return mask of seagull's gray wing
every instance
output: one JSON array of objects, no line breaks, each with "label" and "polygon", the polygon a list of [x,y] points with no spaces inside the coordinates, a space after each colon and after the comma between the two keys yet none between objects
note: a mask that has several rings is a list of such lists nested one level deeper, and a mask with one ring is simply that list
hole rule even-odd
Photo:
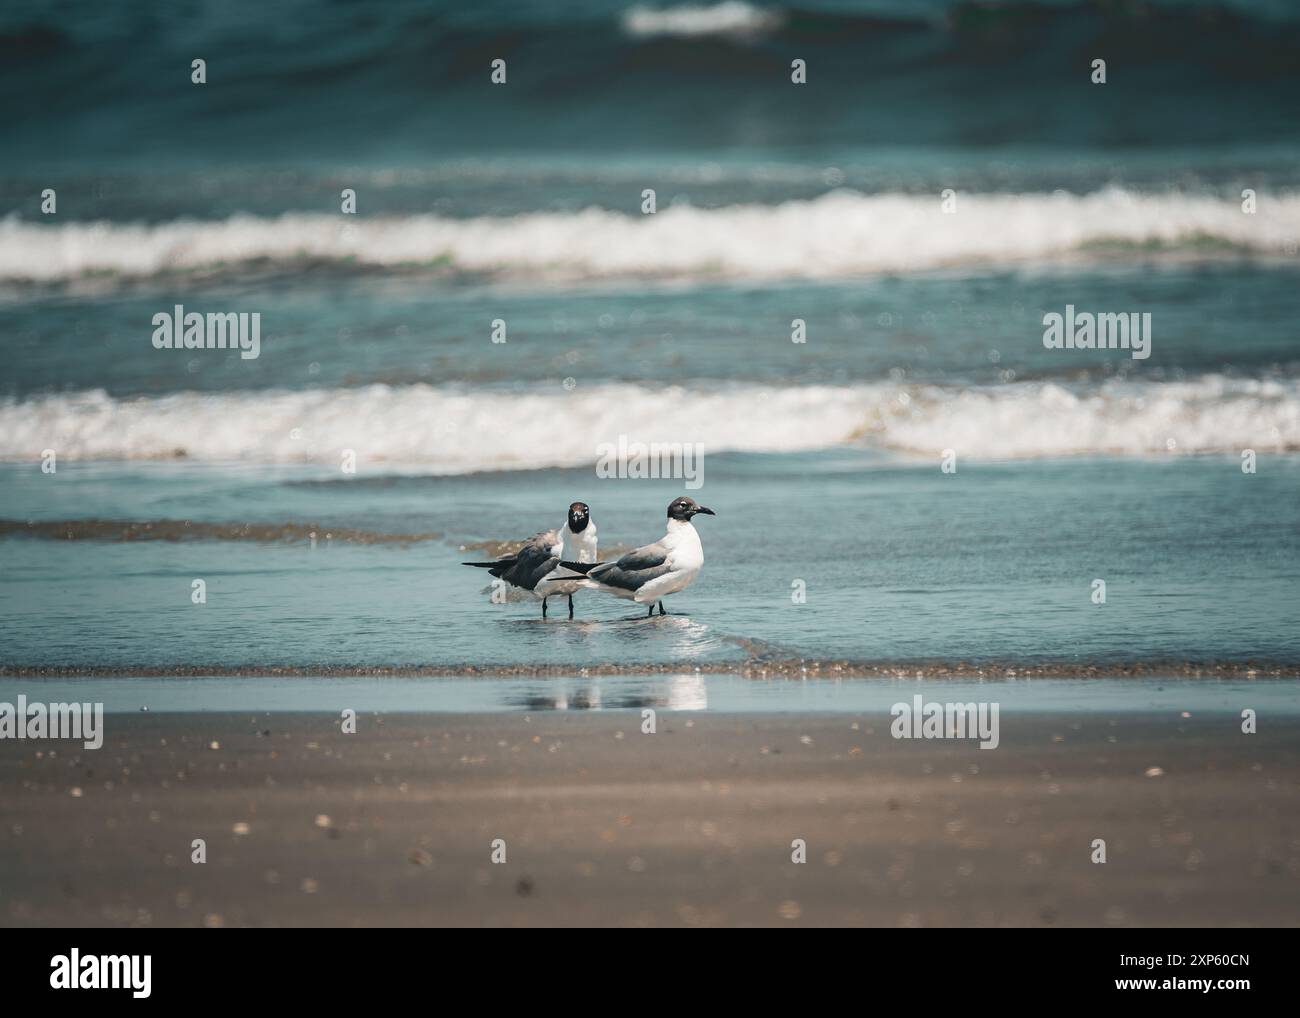
[{"label": "seagull's gray wing", "polygon": [[635,592],[648,582],[671,571],[667,562],[668,550],[661,541],[629,552],[618,559],[592,568],[586,575],[603,584]]},{"label": "seagull's gray wing", "polygon": [[559,539],[558,529],[536,534],[528,540],[514,556],[514,561],[499,573],[493,572],[508,583],[530,591],[534,590],[538,582],[554,569],[560,563],[556,549]]}]

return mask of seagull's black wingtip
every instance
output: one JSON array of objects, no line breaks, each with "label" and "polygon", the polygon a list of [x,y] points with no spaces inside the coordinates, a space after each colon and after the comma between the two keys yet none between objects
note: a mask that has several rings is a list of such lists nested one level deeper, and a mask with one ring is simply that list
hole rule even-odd
[{"label": "seagull's black wingtip", "polygon": [[560,565],[561,567],[586,575],[590,570],[603,563],[598,562],[594,563],[580,563],[561,560]]}]

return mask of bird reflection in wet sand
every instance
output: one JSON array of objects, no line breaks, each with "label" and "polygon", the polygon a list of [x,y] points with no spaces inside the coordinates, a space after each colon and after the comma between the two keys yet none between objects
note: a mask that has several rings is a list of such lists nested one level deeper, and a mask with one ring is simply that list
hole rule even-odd
[{"label": "bird reflection in wet sand", "polygon": [[709,709],[704,676],[691,674],[647,679],[641,689],[622,689],[614,696],[603,696],[599,680],[571,688],[560,681],[538,680],[538,689],[522,693],[508,693],[501,701],[506,708],[537,711],[600,710],[635,710],[650,708],[677,711],[696,711]]}]

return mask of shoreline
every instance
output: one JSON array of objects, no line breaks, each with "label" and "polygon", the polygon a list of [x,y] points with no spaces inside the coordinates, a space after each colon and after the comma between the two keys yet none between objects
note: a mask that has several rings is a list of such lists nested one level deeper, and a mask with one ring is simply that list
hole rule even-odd
[{"label": "shoreline", "polygon": [[753,678],[942,679],[1295,679],[1300,678],[1300,665],[1261,661],[1156,661],[1107,664],[1103,663],[983,664],[964,661],[950,662],[880,663],[814,660],[801,658],[773,659],[751,657],[741,660],[722,660],[685,666],[669,662],[573,664],[517,664],[495,665],[443,664],[379,665],[220,665],[132,666],[0,664],[0,678],[60,679],[65,678],[203,678],[207,677],[348,678],[544,678],[695,674]]}]

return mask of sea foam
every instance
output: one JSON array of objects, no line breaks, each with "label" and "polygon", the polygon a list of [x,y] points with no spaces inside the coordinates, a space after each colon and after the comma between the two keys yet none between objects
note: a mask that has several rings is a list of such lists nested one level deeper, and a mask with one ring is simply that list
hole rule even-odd
[{"label": "sea foam", "polygon": [[747,35],[764,33],[781,26],[786,18],[783,11],[770,8],[760,8],[738,0],[725,0],[714,5],[693,4],[656,8],[642,5],[634,6],[624,13],[621,20],[624,31],[632,37],[647,38],[666,36],[694,37],[712,35]]},{"label": "sea foam", "polygon": [[864,446],[937,461],[948,448],[965,458],[1012,459],[1090,455],[1136,455],[1300,451],[1300,380],[1247,380],[1208,375],[1175,383],[1120,380],[1077,386],[1051,381],[956,387],[886,383],[847,385],[656,387],[615,383],[565,390],[489,391],[418,384],[296,391],[273,390],[115,398],[99,390],[0,400],[0,459],[38,461],[44,449],[55,449],[62,460],[163,459],[183,457],[201,461],[303,462],[338,466],[345,449],[356,453],[359,474],[380,463],[439,474],[595,465],[601,445],[625,436],[644,443],[695,442],[709,454],[726,451],[795,452],[843,446]]},{"label": "sea foam", "polygon": [[826,279],[950,268],[1036,264],[1107,248],[1106,257],[1150,257],[1159,250],[1189,251],[1202,258],[1241,252],[1293,257],[1300,230],[1300,193],[1273,195],[1257,215],[1245,215],[1237,201],[1190,195],[1144,195],[1114,188],[1087,194],[956,194],[955,212],[945,215],[938,195],[866,194],[840,189],[814,199],[705,209],[688,205],[661,205],[658,214],[641,215],[630,197],[628,212],[599,209],[457,219],[430,215],[358,218],[297,213],[268,218],[239,215],[220,221],[175,221],[152,225],[99,222],[37,223],[11,216],[0,223],[0,281],[56,282],[91,275],[145,277],[174,272],[209,272],[254,261],[289,266],[319,263],[365,268],[424,266],[431,270],[561,282],[630,278],[766,280],[784,278]]}]

